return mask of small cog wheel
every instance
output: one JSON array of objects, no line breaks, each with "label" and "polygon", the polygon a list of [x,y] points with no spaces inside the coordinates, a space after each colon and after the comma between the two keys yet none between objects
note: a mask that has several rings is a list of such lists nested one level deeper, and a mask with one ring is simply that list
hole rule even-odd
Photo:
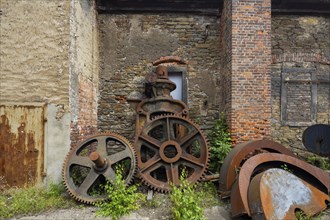
[{"label": "small cog wheel", "polygon": [[111,182],[115,180],[116,176],[115,170],[120,167],[123,171],[123,178],[126,185],[130,184],[134,176],[136,169],[136,154],[129,141],[120,135],[111,132],[94,135],[88,138],[79,144],[68,153],[63,165],[62,175],[65,187],[70,195],[77,200],[84,203],[90,204],[107,199],[107,196],[101,184],[105,184],[107,179]]},{"label": "small cog wheel", "polygon": [[186,180],[192,184],[199,180],[205,175],[209,161],[209,149],[207,139],[199,127],[190,120],[179,115],[163,115],[157,117],[152,120],[142,128],[141,132],[137,135],[134,146],[137,153],[138,171],[140,177],[145,184],[158,191],[163,192],[167,192],[171,191],[171,184],[180,185],[180,177],[185,169],[186,175]]}]

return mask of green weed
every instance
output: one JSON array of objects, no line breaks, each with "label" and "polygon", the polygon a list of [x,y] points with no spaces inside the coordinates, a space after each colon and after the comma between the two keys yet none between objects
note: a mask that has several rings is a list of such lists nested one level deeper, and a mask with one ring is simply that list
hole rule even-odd
[{"label": "green weed", "polygon": [[217,190],[213,182],[203,182],[198,185],[196,189],[198,196],[198,197],[203,198],[203,199],[200,204],[201,207],[205,208],[214,207],[212,206],[222,205],[220,199],[219,199]]},{"label": "green weed", "polygon": [[281,168],[286,171],[290,173],[294,172],[288,167],[289,166],[285,163],[279,166],[281,167]]},{"label": "green weed", "polygon": [[210,171],[214,172],[219,172],[221,165],[225,158],[231,150],[231,136],[227,126],[224,114],[220,114],[220,119],[216,121],[214,126],[211,131],[208,137],[210,141],[210,154],[211,152],[210,161],[210,165],[209,167]]},{"label": "green weed", "polygon": [[64,186],[61,184],[50,184],[47,188],[39,186],[31,186],[23,188],[13,188],[5,190],[0,193],[0,218],[9,218],[15,215],[32,214],[37,213],[51,209],[62,208],[68,208],[76,205],[73,200],[62,195],[64,191]]},{"label": "green weed", "polygon": [[306,215],[303,211],[299,210],[298,209],[295,213],[295,216],[297,220],[320,220],[322,215],[322,213],[319,214],[314,216]]},{"label": "green weed", "polygon": [[196,192],[196,184],[193,185],[186,181],[185,175],[186,176],[185,172],[184,171],[180,177],[181,182],[179,186],[176,186],[172,185],[172,191],[170,195],[170,200],[172,203],[172,207],[171,209],[173,217],[176,220],[200,220],[204,219],[204,216],[203,209],[200,205],[202,196],[201,198]]},{"label": "green weed", "polygon": [[330,170],[330,159],[328,158],[318,156],[314,155],[312,156],[310,156],[307,158],[307,162],[324,170]]},{"label": "green weed", "polygon": [[115,220],[122,216],[140,208],[142,202],[144,202],[146,197],[141,193],[137,192],[138,186],[136,185],[126,186],[123,177],[122,173],[122,169],[116,169],[116,180],[113,182],[107,181],[105,185],[103,186],[106,193],[108,197],[108,201],[103,201],[95,204],[99,208],[96,213],[97,216],[111,216]]}]

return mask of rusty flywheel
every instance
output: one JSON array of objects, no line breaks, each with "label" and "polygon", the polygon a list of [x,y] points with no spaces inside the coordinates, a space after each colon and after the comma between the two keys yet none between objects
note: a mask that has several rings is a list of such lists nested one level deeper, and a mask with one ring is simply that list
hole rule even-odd
[{"label": "rusty flywheel", "polygon": [[143,128],[136,138],[135,143],[135,150],[137,151],[138,169],[139,175],[144,183],[152,188],[162,192],[167,192],[171,190],[171,182],[175,185],[180,184],[180,175],[185,168],[187,175],[186,179],[191,183],[193,183],[201,179],[205,173],[208,165],[209,155],[208,143],[205,136],[197,125],[188,119],[178,115],[163,115],[153,119],[146,125]]},{"label": "rusty flywheel", "polygon": [[120,135],[113,133],[105,133],[92,136],[86,139],[69,152],[64,163],[62,173],[65,186],[70,195],[78,201],[91,204],[101,200],[107,199],[106,195],[102,188],[102,184],[104,184],[108,178],[111,181],[115,180],[116,176],[115,170],[120,166],[123,170],[123,177],[127,185],[132,181],[136,168],[136,157],[135,152],[128,140]]}]

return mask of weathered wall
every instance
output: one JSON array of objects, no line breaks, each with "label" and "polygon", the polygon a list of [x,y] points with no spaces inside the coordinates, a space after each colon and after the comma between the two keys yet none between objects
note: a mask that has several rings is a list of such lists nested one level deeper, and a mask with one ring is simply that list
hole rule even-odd
[{"label": "weathered wall", "polygon": [[68,39],[69,27],[69,2],[58,0],[50,1],[38,0],[33,4],[27,0],[17,1],[5,0],[1,0],[1,8],[2,12],[0,29],[1,43],[1,75],[0,102],[8,101],[27,102],[40,102],[62,104],[68,109],[69,98],[67,91],[69,80],[68,69],[69,71],[68,53],[69,37]]},{"label": "weathered wall", "polygon": [[190,117],[198,121],[202,128],[207,130],[211,127],[218,116],[218,94],[217,81],[219,77],[219,21],[217,17],[180,14],[146,14],[142,15],[136,14],[108,15],[99,15],[100,33],[100,96],[98,112],[99,128],[103,131],[113,131],[133,140],[135,127],[135,110],[126,99],[139,92],[141,96],[144,90],[144,79],[147,73],[152,72],[152,62],[164,56],[177,56],[188,61],[187,77],[188,81],[188,106],[190,110]]},{"label": "weathered wall", "polygon": [[[0,72],[0,103],[6,106],[17,103],[28,106],[33,102],[35,103],[46,104],[45,112],[45,116],[44,146],[36,146],[37,149],[44,147],[45,156],[44,171],[48,179],[59,180],[61,174],[60,170],[61,164],[70,146],[70,141],[69,137],[70,131],[69,95],[68,91],[69,83],[69,59],[68,61],[70,23],[69,18],[70,2],[58,0],[48,1],[41,0],[31,1],[25,0],[19,1],[1,0],[1,14],[0,37],[1,41],[0,54],[1,65]],[[32,121],[26,121],[26,126],[35,123]],[[18,118],[18,122],[11,122],[14,124],[20,123]]]},{"label": "weathered wall", "polygon": [[[23,0],[17,1],[1,0],[1,11],[0,15],[1,21],[0,29],[1,39],[0,57],[1,61],[0,77],[0,104],[6,106],[18,103],[22,106],[30,106],[34,103],[45,104],[44,115],[45,119],[44,134],[44,174],[46,174],[46,181],[61,181],[61,169],[64,159],[70,148],[76,141],[97,130],[97,109],[98,71],[98,34],[94,1],[86,0],[73,0],[69,1],[55,0],[50,1],[38,0],[33,1]],[[18,121],[11,124],[20,124]]]},{"label": "weathered wall", "polygon": [[98,37],[97,14],[95,10],[95,2],[87,0],[71,0],[70,23],[70,102],[70,111],[72,116],[71,129],[71,146],[74,146],[78,142],[97,131],[97,107],[98,85]]},{"label": "weathered wall", "polygon": [[233,143],[234,144],[249,140],[267,138],[270,136],[270,72],[271,50],[270,31],[271,19],[270,15],[271,11],[271,0],[260,0],[250,1],[236,0],[234,1],[224,1],[224,8],[222,16],[225,23],[221,24],[223,40],[222,47],[222,55],[226,55],[231,56],[224,59],[227,61],[222,63],[222,81],[227,83],[222,89],[223,107],[226,112],[227,120],[231,131]]},{"label": "weathered wall", "polygon": [[219,87],[220,91],[220,97],[219,95],[220,103],[219,108],[220,112],[225,113],[226,119],[227,124],[231,127],[231,82],[232,60],[232,38],[231,40],[232,32],[232,6],[231,1],[224,0],[224,5],[221,16],[220,25],[220,57],[222,57],[220,64],[220,83]]},{"label": "weathered wall", "polygon": [[[286,146],[290,147],[297,153],[303,154],[305,149],[302,143],[302,132],[309,126],[316,123],[326,124],[330,124],[330,40],[329,36],[330,30],[330,17],[319,16],[277,15],[273,15],[272,20],[272,98],[272,121],[271,138],[276,141],[281,143]],[[326,81],[322,83],[300,83],[289,80]],[[280,92],[287,90],[286,97]],[[287,104],[283,103],[283,98],[287,100]],[[287,113],[287,118],[282,117]],[[283,79],[287,81],[283,85]]]}]

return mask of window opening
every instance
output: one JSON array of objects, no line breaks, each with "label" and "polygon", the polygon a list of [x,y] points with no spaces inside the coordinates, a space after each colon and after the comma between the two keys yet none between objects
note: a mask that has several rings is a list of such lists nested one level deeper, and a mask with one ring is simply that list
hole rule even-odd
[{"label": "window opening", "polygon": [[169,79],[175,83],[176,85],[176,89],[171,92],[171,96],[175,99],[177,99],[183,101],[182,96],[183,90],[182,81],[182,73],[180,72],[169,72],[168,75]]},{"label": "window opening", "polygon": [[168,69],[168,78],[176,84],[176,89],[171,92],[171,96],[175,99],[180,100],[186,103],[187,103],[187,72],[185,67],[173,66],[169,66]]}]

